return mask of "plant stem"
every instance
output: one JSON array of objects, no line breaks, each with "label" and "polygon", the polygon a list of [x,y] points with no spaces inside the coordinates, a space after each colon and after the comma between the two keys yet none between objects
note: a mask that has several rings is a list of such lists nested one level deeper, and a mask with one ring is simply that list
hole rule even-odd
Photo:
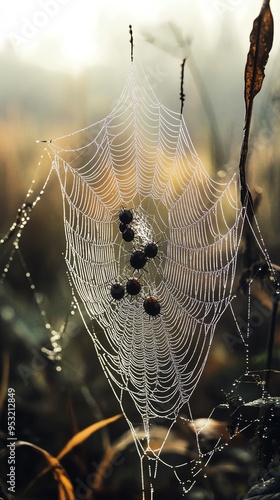
[{"label": "plant stem", "polygon": [[268,339],[267,352],[266,370],[265,375],[265,383],[266,391],[269,392],[270,386],[270,380],[271,370],[273,351],[274,340],[276,328],[276,322],[279,300],[279,291],[278,289],[274,295],[272,314],[271,319],[269,335]]}]

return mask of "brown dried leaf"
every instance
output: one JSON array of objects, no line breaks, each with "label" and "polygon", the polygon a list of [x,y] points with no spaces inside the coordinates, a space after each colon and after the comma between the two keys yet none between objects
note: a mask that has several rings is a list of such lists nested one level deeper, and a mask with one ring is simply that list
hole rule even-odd
[{"label": "brown dried leaf", "polygon": [[59,500],[75,500],[72,484],[65,471],[61,465],[60,460],[76,446],[80,444],[85,440],[93,433],[97,431],[101,428],[117,420],[124,415],[119,414],[95,423],[79,432],[68,441],[68,442],[56,458],[43,449],[29,442],[18,441],[16,446],[27,445],[37,450],[43,454],[49,465],[36,476],[27,487],[26,491],[28,491],[38,479],[51,470],[52,470],[54,477],[58,484]]},{"label": "brown dried leaf", "polygon": [[97,422],[86,428],[76,434],[71,438],[63,449],[56,458],[60,460],[76,446],[80,444],[90,436],[90,435],[98,430],[103,427],[109,424],[114,422],[123,416],[122,414],[118,414],[113,417]]},{"label": "brown dried leaf", "polygon": [[254,21],[252,30],[250,36],[250,49],[247,57],[247,61],[245,69],[245,93],[246,115],[250,106],[252,106],[252,102],[256,94],[260,91],[265,75],[264,71],[273,42],[273,19],[269,4],[269,0],[263,2],[263,5],[260,14]]},{"label": "brown dried leaf", "polygon": [[58,459],[54,457],[45,450],[36,445],[32,444],[33,443],[23,441],[19,441],[16,446],[26,445],[40,452],[44,457],[50,466],[47,470],[51,470],[55,479],[57,483],[58,489],[58,500],[75,500],[74,490],[71,482],[66,472],[63,468]]}]

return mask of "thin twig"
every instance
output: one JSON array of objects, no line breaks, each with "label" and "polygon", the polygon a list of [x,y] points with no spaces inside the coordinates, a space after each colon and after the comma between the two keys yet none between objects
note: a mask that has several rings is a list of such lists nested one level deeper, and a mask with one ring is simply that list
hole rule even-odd
[{"label": "thin twig", "polygon": [[132,25],[129,25],[130,42],[131,48],[131,62],[133,62],[133,50],[134,46],[133,41],[133,34]]},{"label": "thin twig", "polygon": [[267,352],[266,370],[265,375],[265,384],[266,390],[269,394],[270,384],[270,378],[272,365],[274,341],[276,328],[276,321],[278,309],[279,300],[279,296],[280,294],[278,289],[274,295],[272,314],[271,319],[269,335],[268,339]]},{"label": "thin twig", "polygon": [[184,71],[186,60],[186,58],[184,58],[181,65],[181,71],[180,88],[180,94],[181,108],[180,113],[182,116],[184,104],[185,99],[184,88]]}]

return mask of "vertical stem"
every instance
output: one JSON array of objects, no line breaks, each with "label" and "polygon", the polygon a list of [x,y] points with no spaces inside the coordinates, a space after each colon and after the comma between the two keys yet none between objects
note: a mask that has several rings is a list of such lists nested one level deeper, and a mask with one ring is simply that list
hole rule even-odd
[{"label": "vertical stem", "polygon": [[185,99],[184,88],[184,70],[186,59],[187,58],[184,58],[181,65],[181,72],[180,89],[180,94],[181,108],[180,113],[182,116],[184,104]]},{"label": "vertical stem", "polygon": [[244,132],[243,140],[241,150],[239,166],[240,179],[241,195],[241,203],[244,208],[245,204],[247,195],[248,197],[247,214],[250,222],[252,222],[253,217],[254,213],[253,202],[251,194],[249,188],[247,184],[246,173],[246,165],[248,150],[249,135],[250,131],[251,122],[253,106],[253,99],[251,99],[246,115],[245,125]]},{"label": "vertical stem", "polygon": [[134,46],[133,41],[133,34],[132,25],[129,25],[130,42],[131,48],[131,62],[133,62],[133,50]]},{"label": "vertical stem", "polygon": [[254,214],[254,208],[252,196],[249,188],[247,183],[246,174],[246,166],[248,150],[248,146],[250,129],[252,115],[253,105],[253,99],[251,99],[246,115],[244,133],[240,156],[239,166],[240,184],[240,194],[241,202],[243,209],[246,209],[246,216],[244,222],[244,226],[245,248],[243,258],[244,267],[249,269],[252,264],[252,235],[251,226],[253,222]]},{"label": "vertical stem", "polygon": [[269,335],[267,349],[266,374],[265,372],[265,383],[266,391],[269,392],[270,387],[270,378],[272,361],[273,351],[274,340],[276,327],[276,321],[278,308],[279,298],[279,291],[278,289],[274,295],[273,306]]}]

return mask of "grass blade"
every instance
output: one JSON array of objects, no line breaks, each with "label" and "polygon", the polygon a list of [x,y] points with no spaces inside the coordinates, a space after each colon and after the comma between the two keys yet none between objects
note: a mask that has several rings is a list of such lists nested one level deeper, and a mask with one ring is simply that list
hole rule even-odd
[{"label": "grass blade", "polygon": [[95,423],[84,429],[71,438],[61,452],[58,454],[57,459],[60,460],[76,446],[80,444],[85,440],[93,433],[105,426],[109,424],[114,422],[123,416],[122,414],[119,414],[114,416]]},{"label": "grass blade", "polygon": [[49,453],[45,450],[36,445],[29,442],[23,441],[18,441],[16,446],[21,446],[25,445],[30,447],[42,454],[45,459],[49,464],[49,467],[44,472],[51,470],[58,487],[58,500],[75,500],[74,490],[71,482],[66,472],[60,463],[58,459],[54,457]]}]

